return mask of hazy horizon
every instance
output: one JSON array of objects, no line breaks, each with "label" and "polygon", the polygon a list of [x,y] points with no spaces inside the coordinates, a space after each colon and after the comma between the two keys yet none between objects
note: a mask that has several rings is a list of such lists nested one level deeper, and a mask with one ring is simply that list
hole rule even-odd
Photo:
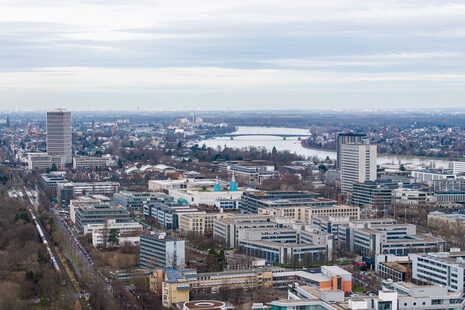
[{"label": "hazy horizon", "polygon": [[110,109],[102,109],[98,110],[94,109],[70,109],[57,106],[49,109],[0,109],[0,113],[18,113],[22,112],[39,113],[61,109],[65,111],[84,113],[124,112],[137,114],[138,113],[148,112],[152,113],[156,112],[167,113],[230,113],[260,113],[267,112],[279,114],[285,114],[294,112],[298,113],[302,112],[307,113],[322,113],[335,114],[340,113],[344,114],[359,113],[373,114],[386,112],[413,113],[423,112],[426,113],[440,112],[449,113],[465,113],[465,107],[455,107],[435,108],[431,107],[421,108],[389,108],[357,109],[348,108],[344,109],[326,109],[322,108],[308,109],[303,108],[299,109],[274,109],[272,108],[256,109],[216,110],[212,109],[199,109],[195,110],[185,109],[167,109],[163,110],[159,109],[143,109],[135,107],[134,109]]}]

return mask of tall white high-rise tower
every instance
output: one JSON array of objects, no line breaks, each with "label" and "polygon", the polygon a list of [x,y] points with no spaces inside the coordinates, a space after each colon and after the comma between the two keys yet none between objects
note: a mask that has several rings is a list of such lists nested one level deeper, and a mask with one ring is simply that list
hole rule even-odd
[{"label": "tall white high-rise tower", "polygon": [[375,181],[377,178],[377,145],[372,145],[368,143],[368,140],[364,140],[362,144],[342,144],[341,149],[341,165],[340,169],[341,185],[341,193],[347,197],[351,195],[353,190],[353,184],[358,182]]},{"label": "tall white high-rise tower", "polygon": [[58,109],[54,111],[47,112],[47,119],[46,126],[47,134],[46,138],[47,146],[47,154],[50,156],[61,156],[64,163],[72,163],[72,142],[71,119],[71,112],[66,112],[61,109]]}]

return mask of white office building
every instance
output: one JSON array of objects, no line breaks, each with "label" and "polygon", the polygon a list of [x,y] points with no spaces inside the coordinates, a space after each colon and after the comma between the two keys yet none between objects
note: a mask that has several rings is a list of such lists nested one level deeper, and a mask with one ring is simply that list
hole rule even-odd
[{"label": "white office building", "polygon": [[409,205],[415,205],[422,204],[433,201],[433,195],[426,191],[417,190],[413,189],[405,188],[399,188],[392,191],[392,202],[396,204]]},{"label": "white office building", "polygon": [[406,255],[410,253],[426,253],[434,251],[442,251],[445,246],[445,241],[439,238],[423,234],[416,233],[416,226],[412,224],[396,224],[395,220],[387,219],[373,219],[371,220],[365,220],[353,221],[346,225],[339,225],[337,233],[338,246],[347,251],[354,251],[361,255],[369,256],[373,257],[379,254],[383,254]]},{"label": "white office building", "polygon": [[47,154],[51,156],[58,156],[63,157],[65,163],[72,163],[72,141],[71,118],[71,112],[66,112],[58,108],[58,110],[47,112],[47,117],[46,126],[47,134],[46,138],[47,146]]},{"label": "white office building", "polygon": [[53,167],[53,164],[55,164],[56,168],[62,167],[66,164],[65,159],[64,157],[60,156],[51,156],[46,153],[28,153],[28,169],[32,170],[33,169],[49,169]]},{"label": "white office building", "polygon": [[441,180],[450,179],[454,179],[455,175],[450,171],[443,171],[435,170],[429,169],[431,170],[415,170],[411,172],[411,176],[418,182],[426,184],[432,185],[434,181]]},{"label": "white office building", "polygon": [[453,161],[452,163],[452,167],[453,173],[454,175],[458,175],[461,174],[465,172],[465,161]]},{"label": "white office building", "polygon": [[363,183],[367,181],[375,181],[377,177],[377,168],[376,164],[377,160],[377,146],[368,144],[365,140],[363,144],[341,144],[341,168],[340,172],[341,176],[341,186],[342,194],[350,197],[353,190],[353,185],[356,183]]},{"label": "white office building", "polygon": [[143,231],[142,225],[139,223],[134,221],[124,222],[118,222],[114,219],[110,219],[104,223],[96,223],[88,224],[84,225],[84,234],[92,234],[92,243],[94,247],[109,245],[114,246],[116,245],[108,243],[108,238],[112,230],[117,231],[119,244],[117,245],[122,245],[126,243],[129,243],[134,245],[139,244],[140,235]]},{"label": "white office building", "polygon": [[[261,215],[252,215],[248,214],[246,215],[232,214],[227,217],[220,219],[215,219],[213,223],[213,235],[214,237],[225,241],[227,247],[234,247],[238,245],[239,241],[239,231],[243,229],[275,229],[279,227],[279,226],[283,227],[286,225],[280,225],[275,221],[273,216]],[[291,225],[287,225],[288,228]]]},{"label": "white office building", "polygon": [[166,234],[151,234],[140,235],[140,268],[151,270],[157,268],[171,267],[176,268],[183,268],[185,264],[185,240],[180,239],[176,239],[170,236],[166,236]]},{"label": "white office building", "polygon": [[465,252],[452,248],[450,252],[441,252],[422,254],[411,254],[412,266],[412,278],[423,283],[433,284],[446,286],[449,289],[456,292],[461,292],[464,290],[465,264]]},{"label": "white office building", "polygon": [[241,191],[225,191],[203,190],[170,190],[169,195],[173,197],[175,201],[186,201],[190,205],[196,206],[201,205],[215,206],[218,200],[225,200],[236,201],[240,200],[243,192]]},{"label": "white office building", "polygon": [[104,156],[100,157],[94,156],[77,156],[73,158],[73,169],[79,169],[77,168],[85,169],[89,169],[100,168],[114,165],[116,163],[112,160],[111,156]]},{"label": "white office building", "polygon": [[266,309],[293,310],[312,310],[316,309],[325,310],[360,310],[364,309],[389,310],[455,310],[464,309],[465,303],[463,293],[459,292],[448,292],[447,287],[436,285],[417,285],[407,282],[384,282],[383,289],[378,292],[378,295],[372,294],[371,296],[365,295],[349,297],[344,297],[343,291],[335,289],[324,290],[309,286],[296,284],[288,286],[288,300],[276,300],[269,303],[271,307]]},{"label": "white office building", "polygon": [[164,192],[174,190],[205,190],[209,188],[213,188],[218,182],[221,187],[227,186],[229,183],[225,181],[212,179],[202,179],[188,178],[180,179],[166,180],[148,180],[148,187],[149,191]]}]

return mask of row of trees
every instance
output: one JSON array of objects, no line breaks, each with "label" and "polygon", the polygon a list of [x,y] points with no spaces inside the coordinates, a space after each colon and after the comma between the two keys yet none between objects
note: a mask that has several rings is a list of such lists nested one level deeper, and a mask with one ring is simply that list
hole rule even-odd
[{"label": "row of trees", "polygon": [[[316,266],[322,265],[328,263],[328,252],[324,253],[306,253],[303,257],[299,257],[296,255],[286,257],[284,261],[285,265],[290,268],[299,268],[303,267],[310,268]],[[256,257],[264,257],[264,254],[262,250],[254,250],[254,253],[247,253],[244,247],[240,246],[235,249],[237,254],[243,254],[250,255]]]},{"label": "row of trees", "polygon": [[225,144],[224,148],[219,147],[215,149],[207,146],[205,144],[200,147],[196,144],[191,147],[192,155],[201,161],[214,161],[245,160],[264,160],[271,161],[276,164],[287,164],[293,161],[301,160],[305,159],[303,157],[287,151],[278,151],[274,147],[271,152],[265,148],[253,147],[253,146],[241,148],[242,149],[227,147]]},{"label": "row of trees", "polygon": [[197,233],[193,232],[187,232],[183,237],[187,240],[188,240],[189,245],[197,249],[202,250],[208,250],[212,248],[225,248],[226,245],[224,240],[212,237],[207,237],[202,234]]},{"label": "row of trees", "polygon": [[30,300],[39,299],[41,307],[49,309],[73,309],[74,305],[70,296],[66,294],[67,290],[59,285],[60,277],[51,266],[48,255],[44,246],[41,242],[29,215],[20,201],[0,196],[0,309],[28,309]]},{"label": "row of trees", "polygon": [[212,248],[211,248],[208,253],[205,263],[207,264],[207,270],[205,271],[212,272],[222,271],[225,269],[227,265],[227,261],[224,250],[222,249],[216,250],[218,249]]},{"label": "row of trees", "polygon": [[444,239],[448,241],[452,246],[457,247],[463,249],[465,248],[465,224],[460,220],[451,221],[441,220],[435,219],[437,220],[430,220],[428,224],[431,229],[437,234]]}]

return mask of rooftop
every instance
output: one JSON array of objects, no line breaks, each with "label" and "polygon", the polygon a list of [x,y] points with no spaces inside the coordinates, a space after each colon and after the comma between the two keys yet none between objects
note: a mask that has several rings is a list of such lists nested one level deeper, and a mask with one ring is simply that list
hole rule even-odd
[{"label": "rooftop", "polygon": [[299,286],[298,288],[313,296],[317,299],[321,299],[321,290],[314,287],[308,286]]},{"label": "rooftop", "polygon": [[217,272],[212,272],[198,273],[198,276],[214,276],[233,275],[247,274],[254,273],[271,272],[281,270],[283,269],[279,267],[267,267],[265,268],[251,268],[244,270],[229,270]]},{"label": "rooftop", "polygon": [[80,205],[79,207],[80,209],[88,211],[93,210],[97,211],[98,210],[109,210],[107,209],[116,210],[122,210],[126,211],[126,210],[123,206],[119,205],[100,204],[95,204],[89,205],[85,204],[87,205]]},{"label": "rooftop", "polygon": [[191,301],[184,303],[184,308],[188,310],[220,310],[224,309],[224,307],[225,303],[221,301],[209,300],[197,300],[195,301]]},{"label": "rooftop", "polygon": [[390,268],[397,270],[401,272],[407,272],[408,269],[406,265],[405,267],[405,264],[411,264],[411,261],[407,261],[409,262],[404,262],[404,264],[397,262],[383,262],[379,264],[382,264],[389,267]]},{"label": "rooftop", "polygon": [[423,242],[434,242],[443,241],[442,239],[434,237],[421,234],[418,234],[414,235],[410,235],[409,238],[405,238],[393,239],[388,240],[388,243],[393,244],[399,243],[403,243],[406,241],[414,243]]},{"label": "rooftop", "polygon": [[258,190],[250,192],[250,195],[263,196],[287,196],[291,195],[292,196],[309,195],[315,197],[313,198],[320,197],[318,193],[302,191],[263,191]]},{"label": "rooftop", "polygon": [[352,275],[351,273],[344,269],[340,267],[336,266],[322,266],[322,269],[328,270],[330,272],[334,274],[341,275]]},{"label": "rooftop", "polygon": [[316,197],[314,198],[306,198],[305,200],[293,199],[267,199],[261,200],[261,201],[271,205],[276,204],[280,204],[291,203],[295,204],[299,203],[303,204],[311,202],[331,202],[338,203],[334,200],[321,197]]},{"label": "rooftop", "polygon": [[197,272],[193,269],[176,269],[169,268],[165,269],[165,275],[167,279],[167,282],[171,282],[186,281],[185,279],[184,272]]}]

